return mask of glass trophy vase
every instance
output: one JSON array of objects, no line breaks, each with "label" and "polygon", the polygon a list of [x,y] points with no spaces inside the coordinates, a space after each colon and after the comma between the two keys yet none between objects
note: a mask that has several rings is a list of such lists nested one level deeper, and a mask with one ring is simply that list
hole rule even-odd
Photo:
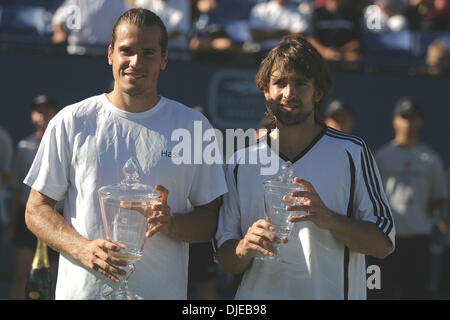
[{"label": "glass trophy vase", "polygon": [[152,186],[140,183],[138,179],[139,175],[139,166],[136,158],[130,158],[123,167],[123,172],[125,176],[121,183],[114,184],[101,187],[98,191],[106,237],[107,240],[120,244],[122,248],[118,251],[108,251],[109,255],[127,262],[126,275],[120,277],[120,283],[118,287],[109,290],[102,293],[102,298],[109,300],[135,300],[141,298],[128,289],[128,279],[134,272],[135,268],[135,264],[142,256],[148,227],[147,218],[152,204],[159,200],[160,196]]}]

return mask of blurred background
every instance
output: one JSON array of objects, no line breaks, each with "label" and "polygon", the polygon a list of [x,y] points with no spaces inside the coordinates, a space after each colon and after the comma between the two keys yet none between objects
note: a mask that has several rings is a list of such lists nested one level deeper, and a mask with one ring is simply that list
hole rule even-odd
[{"label": "blurred background", "polygon": [[[421,134],[422,140],[439,153],[447,171],[450,166],[449,128],[450,114],[450,1],[440,0],[204,0],[106,0],[0,0],[0,25],[1,107],[0,126],[8,133],[14,151],[20,140],[34,132],[35,128],[30,117],[30,105],[35,97],[42,94],[50,95],[60,108],[94,95],[110,91],[113,79],[106,55],[112,26],[119,15],[128,8],[135,6],[145,7],[157,13],[164,21],[169,32],[169,65],[160,75],[159,90],[160,94],[206,112],[214,126],[222,130],[226,128],[259,128],[264,115],[265,107],[264,98],[253,83],[260,62],[270,48],[286,34],[301,34],[308,38],[328,61],[334,83],[333,92],[323,100],[323,106],[335,99],[341,99],[351,106],[355,120],[352,133],[363,138],[373,151],[393,138],[392,111],[398,98],[410,96],[422,106],[425,124]],[[206,278],[193,271],[190,281],[190,298],[231,298],[237,279],[222,273],[212,261],[208,248],[198,254],[205,257]],[[6,239],[0,245],[0,299],[8,299],[15,265],[15,247]],[[11,189],[5,178],[1,191],[1,209],[0,234],[7,228]],[[6,149],[0,149],[0,153],[6,154]]]}]

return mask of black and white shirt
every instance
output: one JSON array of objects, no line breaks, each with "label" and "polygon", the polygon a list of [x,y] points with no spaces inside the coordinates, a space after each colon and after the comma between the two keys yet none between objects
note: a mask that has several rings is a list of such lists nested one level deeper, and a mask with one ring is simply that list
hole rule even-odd
[{"label": "black and white shirt", "polygon": [[[365,256],[348,248],[327,230],[320,229],[311,222],[295,223],[288,243],[279,247],[279,256],[290,263],[254,260],[252,264],[246,271],[236,295],[236,299],[366,299],[366,277]],[[362,139],[325,127],[322,132],[304,151],[291,161],[295,176],[311,182],[325,204],[330,210],[357,220],[375,223],[394,243],[395,229],[390,209],[372,153]],[[261,175],[260,164],[246,164],[245,160],[253,153],[270,150],[270,139],[262,138],[257,143],[236,153],[236,161],[228,166],[226,175],[229,193],[224,196],[224,202],[220,212],[219,224],[216,236],[218,248],[229,239],[242,239],[251,225],[258,219],[264,218],[264,207],[262,182],[278,175],[268,176]],[[289,159],[279,154],[279,167]]]}]

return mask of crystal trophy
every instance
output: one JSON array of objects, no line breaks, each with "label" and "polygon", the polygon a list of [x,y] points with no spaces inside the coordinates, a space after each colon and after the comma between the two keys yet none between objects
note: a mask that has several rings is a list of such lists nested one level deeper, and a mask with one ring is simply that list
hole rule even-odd
[{"label": "crystal trophy", "polygon": [[101,187],[98,191],[101,208],[104,227],[107,240],[120,243],[126,246],[118,251],[111,251],[107,254],[128,262],[127,271],[126,275],[122,277],[119,286],[116,288],[102,293],[102,298],[109,300],[135,300],[141,298],[130,291],[128,287],[128,279],[134,271],[135,267],[134,263],[142,257],[148,226],[147,219],[147,215],[152,204],[156,202],[160,199],[160,194],[156,192],[153,186],[143,184],[138,180],[139,176],[139,164],[135,158],[131,157],[125,164],[122,171],[125,176],[122,182]]},{"label": "crystal trophy", "polygon": [[[273,232],[276,234],[277,240],[275,246],[277,252],[280,244],[284,243],[283,240],[289,237],[293,227],[293,223],[290,220],[291,216],[295,215],[296,211],[287,211],[285,206],[299,203],[301,198],[291,196],[292,191],[300,191],[305,189],[300,185],[294,184],[292,175],[293,175],[292,163],[288,161],[281,166],[281,175],[275,178],[263,181],[264,196],[265,214],[266,220],[270,222],[274,228]],[[272,256],[268,256],[258,253],[255,258],[258,260],[279,260],[276,253]]]}]

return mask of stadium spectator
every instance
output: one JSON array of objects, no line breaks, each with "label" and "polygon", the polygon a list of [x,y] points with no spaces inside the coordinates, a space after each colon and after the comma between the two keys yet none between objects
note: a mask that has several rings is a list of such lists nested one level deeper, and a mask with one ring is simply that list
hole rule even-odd
[{"label": "stadium spectator", "polygon": [[353,111],[348,103],[340,99],[334,99],[328,103],[325,109],[324,115],[325,117],[324,121],[327,126],[346,133],[351,133],[352,130],[355,123],[355,117]]},{"label": "stadium spectator", "polygon": [[211,17],[212,13],[216,10],[217,6],[216,0],[199,0],[195,2],[195,9],[198,14],[193,22],[191,38],[189,44],[190,49],[194,51],[225,50],[230,50],[233,46],[232,39],[230,38],[223,25],[213,23]]},{"label": "stadium spectator", "polygon": [[423,111],[418,103],[409,97],[405,97],[398,100],[394,109],[392,123],[395,133],[394,139],[377,151],[375,157],[379,168],[383,183],[394,217],[396,228],[396,249],[392,255],[382,262],[374,259],[370,264],[380,265],[381,273],[381,299],[423,299],[430,298],[426,288],[430,273],[430,233],[435,222],[437,214],[441,214],[448,196],[446,177],[442,161],[439,155],[427,145],[421,142],[420,133],[424,123]]},{"label": "stadium spectator", "polygon": [[360,31],[360,21],[361,17],[359,11],[354,9],[350,0],[327,0],[324,6],[317,8],[313,11],[309,40],[316,48],[326,60],[336,60],[355,61],[359,59],[360,55],[360,42],[361,36]]},{"label": "stadium spectator", "polygon": [[414,24],[419,30],[428,31],[450,31],[450,0],[410,0],[410,7],[408,11],[408,18],[411,24]]},{"label": "stadium spectator", "polygon": [[[59,108],[54,100],[47,95],[38,95],[31,104],[30,113],[31,121],[37,130],[34,133],[18,142],[12,167],[10,185],[12,192],[10,206],[10,215],[7,227],[3,236],[4,243],[12,242],[15,252],[14,271],[11,284],[10,293],[10,298],[14,300],[20,300],[24,299],[26,281],[29,273],[37,242],[36,238],[27,228],[25,224],[25,208],[30,190],[31,189],[22,182],[30,168],[45,130],[49,122],[53,117],[58,112]],[[53,277],[55,281],[57,270],[57,253],[50,248],[48,250]],[[62,207],[59,203],[58,209],[62,213]]]},{"label": "stadium spectator", "polygon": [[434,41],[428,46],[426,58],[427,72],[429,75],[436,76],[448,74],[450,65],[449,66],[450,58],[450,54],[446,44],[440,41]]},{"label": "stadium spectator", "polygon": [[253,7],[250,14],[249,25],[252,41],[260,46],[260,51],[266,51],[274,47],[280,40],[283,36],[292,34],[303,34],[307,32],[310,22],[310,17],[309,13],[304,13],[300,11],[298,6],[289,0],[270,0],[270,1],[257,4]]},{"label": "stadium spectator", "polygon": [[198,13],[193,24],[192,37],[190,44],[191,50],[203,50],[227,51],[241,52],[243,43],[250,42],[251,38],[248,23],[251,7],[262,0],[196,0],[195,7]]},{"label": "stadium spectator", "polygon": [[127,8],[126,3],[122,0],[65,0],[55,13],[52,20],[53,28],[53,42],[61,44],[67,43],[67,52],[70,54],[76,54],[80,55],[87,54],[106,54],[105,46],[111,42],[111,30],[116,20]]},{"label": "stadium spectator", "polygon": [[[188,36],[191,26],[191,8],[189,0],[135,0],[135,7],[139,7],[147,9],[158,15],[164,23],[167,29],[169,38],[168,47],[169,51],[169,55],[177,53],[174,52],[179,52],[181,53],[188,50]],[[175,49],[172,53],[170,49]]]}]

